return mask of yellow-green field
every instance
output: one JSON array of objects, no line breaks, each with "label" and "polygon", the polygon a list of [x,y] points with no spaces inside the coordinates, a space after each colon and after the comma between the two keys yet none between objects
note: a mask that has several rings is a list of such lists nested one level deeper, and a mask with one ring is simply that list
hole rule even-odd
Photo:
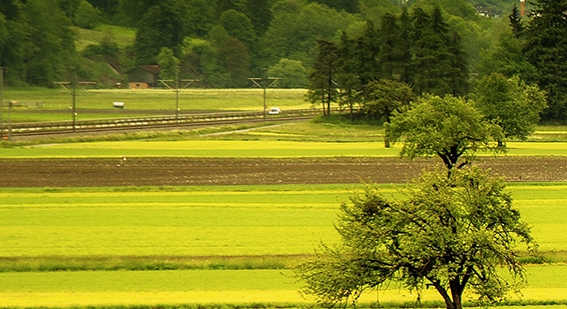
[{"label": "yellow-green field", "polygon": [[[154,260],[166,259],[173,255],[194,256],[220,255],[229,256],[311,254],[321,240],[330,244],[338,239],[332,225],[340,203],[347,200],[353,191],[360,190],[361,186],[331,185],[288,186],[185,187],[165,189],[161,188],[0,189],[0,250],[3,256],[37,261],[58,256],[88,263],[88,256],[149,256]],[[222,269],[179,269],[151,271],[73,271],[23,272],[5,271],[0,274],[0,307],[46,307],[178,304],[222,304],[277,303],[312,304],[312,300],[302,298],[297,292],[301,284],[294,279],[289,271],[280,269]],[[538,184],[509,185],[516,206],[533,229],[533,234],[540,244],[542,253],[567,250],[567,242],[562,233],[567,229],[566,184]],[[528,266],[530,284],[523,292],[523,301],[567,301],[567,266],[561,263]],[[414,301],[416,296],[393,285],[386,290],[364,296],[363,300],[400,303]],[[427,290],[422,297],[423,301],[440,300],[434,291]],[[396,194],[402,186],[386,185],[382,190],[387,194]]]},{"label": "yellow-green field", "polygon": [[[186,141],[163,141],[159,142],[137,141],[118,141],[48,144],[8,148],[0,148],[0,157],[9,158],[55,157],[119,157],[123,155],[134,157],[165,157],[172,156],[195,157],[327,157],[344,156],[397,157],[402,145],[396,145],[390,148],[384,148],[382,142],[346,142],[342,143],[269,140],[248,141],[236,140],[188,140]],[[520,142],[511,142],[506,145],[510,148],[506,156],[567,156],[567,142],[548,143]]]},{"label": "yellow-green field", "polygon": [[[0,288],[0,307],[44,307],[146,305],[204,304],[296,304],[301,307],[312,303],[313,299],[305,299],[297,292],[301,285],[293,279],[289,271],[261,270],[232,271],[226,270],[210,270],[206,271],[193,270],[189,271],[164,271],[144,272],[136,271],[96,272],[9,273],[0,274],[0,280],[3,284]],[[567,266],[551,266],[545,265],[528,267],[532,279],[529,287],[523,290],[523,297],[511,295],[510,300],[539,301],[554,300],[558,302],[567,300],[567,285],[560,280],[551,280],[546,276],[563,277],[567,276]],[[379,291],[364,295],[361,300],[364,303],[380,301],[382,303],[410,303],[415,302],[417,295],[394,286]],[[434,290],[425,290],[421,297],[424,302],[441,300]],[[554,306],[550,308],[561,308],[565,306]]]}]

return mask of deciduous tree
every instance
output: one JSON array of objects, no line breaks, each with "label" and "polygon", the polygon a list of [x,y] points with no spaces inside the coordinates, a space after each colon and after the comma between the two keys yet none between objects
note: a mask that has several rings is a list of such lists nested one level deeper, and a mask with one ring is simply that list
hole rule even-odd
[{"label": "deciduous tree", "polygon": [[[455,171],[449,178],[441,171],[423,174],[416,182],[416,187],[408,190],[406,199],[387,198],[371,188],[364,195],[352,197],[351,202],[342,205],[337,226],[342,242],[335,246],[324,246],[316,258],[302,263],[296,269],[298,276],[307,283],[302,292],[314,296],[325,305],[358,301],[358,297],[365,291],[378,291],[392,282],[399,282],[406,288],[417,293],[418,299],[424,289],[431,286],[442,296],[447,309],[462,309],[463,294],[467,290],[477,295],[483,305],[501,300],[508,290],[525,279],[525,272],[517,258],[518,244],[527,244],[531,248],[535,247],[529,228],[521,219],[519,211],[512,207],[512,200],[502,181],[477,168],[468,168]],[[502,268],[511,275],[505,277]]]},{"label": "deciduous tree", "polygon": [[[401,112],[394,112],[390,122],[385,124],[387,136],[392,143],[403,142],[403,146],[400,155],[412,158],[420,156],[439,156],[451,174],[453,167],[459,168],[467,165],[477,151],[499,152],[506,150],[495,143],[503,138],[502,129],[497,125],[487,121],[479,111],[475,109],[474,104],[461,98],[448,95],[442,98],[437,96],[425,95],[414,102],[406,109]],[[463,156],[467,160],[463,162],[458,162]]]},{"label": "deciduous tree", "polygon": [[518,77],[507,78],[496,72],[481,79],[475,88],[473,95],[473,99],[479,109],[487,118],[500,126],[503,130],[503,137],[507,139],[510,138],[516,138],[524,140],[535,131],[535,127],[539,123],[540,115],[546,106],[545,93],[536,86],[529,85],[524,82]]},{"label": "deciduous tree", "polygon": [[[406,84],[401,82],[385,79],[371,82],[366,86],[367,90],[367,97],[364,106],[364,110],[367,115],[373,118],[382,118],[385,123],[389,123],[392,115],[395,111],[401,111],[402,107],[406,106],[416,99],[416,97],[411,88]],[[388,136],[385,136],[384,141],[386,149],[390,146],[389,143]]]},{"label": "deciduous tree", "polygon": [[161,67],[160,78],[164,80],[176,80],[178,77],[178,67],[180,62],[175,56],[172,50],[166,47],[162,47],[161,51],[157,57],[157,64]]},{"label": "deciduous tree", "polygon": [[138,26],[134,45],[136,50],[136,60],[137,64],[152,64],[156,63],[156,58],[163,47],[167,47],[174,51],[175,55],[179,55],[181,46],[186,33],[186,25],[184,19],[187,12],[187,8],[184,0],[164,0],[153,6],[144,14]]},{"label": "deciduous tree", "polygon": [[299,61],[292,60],[283,58],[275,65],[269,68],[268,73],[269,76],[278,77],[282,79],[278,83],[278,87],[289,88],[304,88],[308,85],[307,72],[303,64]]},{"label": "deciduous tree", "polygon": [[510,78],[514,76],[518,76],[523,80],[530,83],[537,82],[537,69],[529,62],[527,60],[522,49],[522,43],[519,39],[515,38],[511,32],[505,32],[501,33],[497,42],[492,46],[480,54],[480,60],[478,64],[478,71],[480,75],[485,76],[494,73],[498,73]]},{"label": "deciduous tree", "polygon": [[245,87],[248,83],[248,79],[251,75],[250,68],[250,56],[246,45],[236,38],[230,36],[226,41],[219,49],[218,54],[218,59],[221,70],[228,75],[228,83],[223,86],[232,88],[237,87]]},{"label": "deciduous tree", "polygon": [[236,38],[247,46],[248,49],[251,50],[256,39],[256,35],[251,21],[246,15],[235,10],[231,9],[223,12],[220,18],[221,25],[225,28],[230,36]]}]

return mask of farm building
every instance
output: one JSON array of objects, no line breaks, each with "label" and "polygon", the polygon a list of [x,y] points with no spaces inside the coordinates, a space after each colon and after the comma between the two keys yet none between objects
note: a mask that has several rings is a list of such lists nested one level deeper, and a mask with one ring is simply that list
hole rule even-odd
[{"label": "farm building", "polygon": [[161,67],[157,65],[147,65],[145,66],[139,66],[133,69],[128,72],[129,80],[129,89],[147,89],[159,86],[159,74],[161,70]]}]

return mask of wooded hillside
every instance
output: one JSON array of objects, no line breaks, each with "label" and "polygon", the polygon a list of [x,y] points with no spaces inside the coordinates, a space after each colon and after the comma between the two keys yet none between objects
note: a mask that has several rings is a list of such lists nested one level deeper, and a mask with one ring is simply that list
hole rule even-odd
[{"label": "wooded hillside", "polygon": [[[519,37],[510,39],[507,35],[512,33],[509,18],[514,6],[520,3],[515,0],[221,0],[25,0],[4,0],[0,6],[0,65],[8,69],[5,74],[6,85],[35,85],[53,87],[54,81],[71,81],[75,73],[79,80],[96,80],[100,87],[112,87],[116,82],[127,82],[127,72],[137,66],[159,64],[162,68],[162,79],[173,79],[178,72],[180,78],[199,79],[201,87],[251,87],[249,77],[277,76],[282,78],[279,87],[305,87],[309,85],[308,77],[318,53],[318,39],[337,43],[344,39],[355,42],[371,31],[378,49],[388,31],[383,31],[384,16],[399,16],[405,6],[412,17],[417,8],[430,15],[438,7],[443,19],[458,38],[466,68],[470,76],[502,68],[500,61],[511,61],[502,53],[521,52],[524,44]],[[513,66],[530,81],[537,81],[537,74],[530,65],[518,68],[528,62],[521,59],[507,67]],[[518,19],[519,27],[526,27],[533,4],[526,2],[526,16]],[[557,3],[558,8],[565,5],[563,0]],[[558,83],[548,78],[547,83]],[[540,60],[533,58],[532,64]]]}]

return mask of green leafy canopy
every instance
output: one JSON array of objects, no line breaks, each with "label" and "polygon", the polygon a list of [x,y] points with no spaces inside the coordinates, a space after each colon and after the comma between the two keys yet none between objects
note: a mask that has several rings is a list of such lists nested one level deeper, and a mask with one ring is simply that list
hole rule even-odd
[{"label": "green leafy canopy", "polygon": [[[416,182],[416,188],[408,190],[406,199],[388,199],[372,188],[367,189],[364,195],[353,197],[351,203],[342,205],[337,228],[343,243],[335,247],[324,247],[321,255],[317,259],[305,262],[296,268],[298,274],[307,284],[302,292],[315,296],[323,304],[331,305],[351,300],[355,302],[365,290],[379,290],[391,281],[401,282],[405,287],[419,293],[431,285],[442,296],[448,309],[462,309],[462,296],[467,287],[484,304],[501,300],[509,289],[519,287],[524,280],[524,271],[516,258],[516,250],[521,243],[532,249],[536,249],[528,226],[521,221],[519,212],[512,207],[512,200],[501,180],[478,168],[472,167],[454,171],[449,178],[442,170],[423,174]],[[502,277],[501,266],[508,270],[513,280],[509,283]]]},{"label": "green leafy canopy", "polygon": [[[473,103],[466,101],[465,99],[448,95],[442,98],[438,96],[424,95],[415,102],[411,104],[401,112],[394,112],[390,123],[385,124],[387,136],[392,143],[400,141],[404,142],[400,155],[413,158],[420,156],[437,156],[441,158],[446,166],[450,170],[454,167],[461,167],[467,164],[477,151],[487,151],[495,153],[505,151],[504,147],[499,147],[495,141],[502,140],[502,129],[497,125],[484,119],[483,115],[475,108]],[[467,157],[466,161],[457,166],[460,157]]]}]

